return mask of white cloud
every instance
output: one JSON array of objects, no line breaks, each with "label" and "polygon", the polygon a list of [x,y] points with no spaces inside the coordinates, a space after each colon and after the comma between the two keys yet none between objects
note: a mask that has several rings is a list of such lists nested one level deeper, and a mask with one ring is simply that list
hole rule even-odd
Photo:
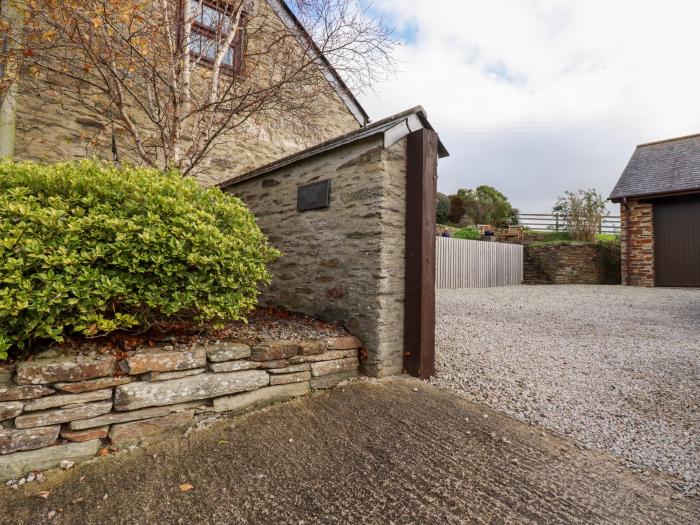
[{"label": "white cloud", "polygon": [[[700,131],[700,68],[698,64],[700,1],[694,0],[375,0],[375,7],[387,14],[399,30],[416,27],[415,39],[403,45],[397,55],[400,73],[363,100],[373,117],[379,118],[421,103],[453,155],[441,165],[441,189],[445,191],[499,180],[501,187],[522,208],[545,210],[562,190],[593,186],[606,193],[610,190],[636,143]],[[541,185],[538,198],[521,191],[524,179],[527,186]],[[492,154],[485,158],[473,145],[480,144]],[[529,144],[538,156],[527,155]]]}]

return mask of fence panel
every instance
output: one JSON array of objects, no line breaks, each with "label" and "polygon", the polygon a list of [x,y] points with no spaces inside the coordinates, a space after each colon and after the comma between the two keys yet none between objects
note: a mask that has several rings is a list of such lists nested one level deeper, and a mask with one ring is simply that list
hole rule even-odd
[{"label": "fence panel", "polygon": [[523,279],[523,245],[436,237],[436,289],[477,288],[519,285]]}]

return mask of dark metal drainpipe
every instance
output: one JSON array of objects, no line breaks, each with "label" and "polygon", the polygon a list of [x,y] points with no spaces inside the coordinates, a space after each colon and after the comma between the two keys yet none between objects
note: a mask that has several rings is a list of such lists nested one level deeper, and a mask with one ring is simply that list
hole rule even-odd
[{"label": "dark metal drainpipe", "polygon": [[631,254],[630,241],[630,220],[631,214],[629,205],[626,197],[624,197],[623,201],[625,209],[626,225],[625,224],[626,236],[626,264],[625,262],[626,270],[626,285],[629,286],[631,281],[630,276],[630,258]]}]

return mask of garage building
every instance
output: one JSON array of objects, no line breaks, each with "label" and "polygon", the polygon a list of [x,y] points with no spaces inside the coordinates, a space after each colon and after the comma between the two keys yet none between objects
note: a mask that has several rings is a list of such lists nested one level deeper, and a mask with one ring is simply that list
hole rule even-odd
[{"label": "garage building", "polygon": [[621,204],[622,280],[625,285],[643,286],[700,287],[700,134],[638,145],[610,197],[611,201]]}]

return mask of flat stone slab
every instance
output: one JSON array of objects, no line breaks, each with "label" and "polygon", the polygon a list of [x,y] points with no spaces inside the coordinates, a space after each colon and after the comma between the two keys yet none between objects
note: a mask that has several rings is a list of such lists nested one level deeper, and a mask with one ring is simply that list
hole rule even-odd
[{"label": "flat stone slab", "polygon": [[208,367],[210,371],[218,373],[225,372],[229,372],[256,369],[260,367],[260,363],[255,362],[251,361],[242,360],[240,361],[214,362],[209,364]]},{"label": "flat stone slab", "polygon": [[0,386],[0,401],[12,401],[32,399],[56,393],[52,389],[42,386],[26,385],[28,386]]},{"label": "flat stone slab", "polygon": [[318,377],[311,378],[310,384],[311,388],[315,390],[332,388],[342,382],[356,377],[359,375],[357,370],[353,370],[349,371],[345,371],[340,373]]},{"label": "flat stone slab", "polygon": [[51,385],[55,388],[60,391],[74,394],[88,392],[112,387],[132,382],[135,378],[128,376],[124,376],[120,377],[108,377],[89,380],[80,382],[58,383]]},{"label": "flat stone slab", "polygon": [[22,412],[24,406],[24,402],[15,401],[10,402],[0,402],[0,421],[2,421],[13,418],[18,415]]},{"label": "flat stone slab", "polygon": [[165,372],[149,372],[141,376],[141,379],[148,381],[164,381],[173,379],[177,379],[190,376],[197,375],[206,371],[206,368],[197,368],[188,370]]},{"label": "flat stone slab", "polygon": [[161,417],[119,424],[113,425],[109,431],[109,435],[112,445],[118,449],[122,449],[132,445],[141,445],[152,441],[165,433],[182,429],[191,422],[194,416],[195,409],[185,411],[171,414]]},{"label": "flat stone slab", "polygon": [[55,443],[58,437],[61,426],[46,427],[27,429],[8,429],[0,430],[0,455],[8,454],[20,451],[32,450],[49,446]]},{"label": "flat stone slab", "polygon": [[319,377],[357,369],[359,365],[359,361],[357,357],[351,357],[349,358],[341,359],[330,361],[311,363],[311,373],[313,377]]},{"label": "flat stone slab", "polygon": [[154,382],[136,382],[116,387],[115,392],[115,409],[119,411],[133,410],[153,406],[162,406],[202,399],[217,397],[238,392],[252,390],[269,384],[269,377],[266,372],[258,370],[224,373],[205,373],[190,377],[168,381]]},{"label": "flat stone slab", "polygon": [[332,350],[316,355],[306,355],[304,356],[300,355],[290,358],[289,361],[292,364],[309,363],[334,360],[353,357],[357,357],[358,353],[356,349],[351,349],[349,350]]},{"label": "flat stone slab", "polygon": [[310,380],[312,376],[309,371],[301,371],[303,372],[298,372],[280,375],[274,375],[270,376],[270,385],[283,385],[288,384],[305,382]]},{"label": "flat stone slab", "polygon": [[81,430],[120,423],[165,416],[173,412],[185,410],[199,406],[202,402],[197,401],[193,402],[185,403],[174,405],[148,408],[123,412],[111,412],[107,414],[88,419],[71,421],[69,424],[71,430]]},{"label": "flat stone slab", "polygon": [[307,363],[301,363],[299,364],[291,365],[285,368],[273,369],[268,370],[268,373],[275,375],[309,371],[311,366]]},{"label": "flat stone slab", "polygon": [[326,343],[329,350],[337,350],[358,349],[362,347],[362,343],[360,339],[354,336],[344,336],[340,337],[326,338]]},{"label": "flat stone slab", "polygon": [[85,430],[71,430],[67,428],[63,428],[60,432],[61,437],[74,442],[82,442],[97,439],[103,439],[107,438],[109,430],[109,426],[103,426],[101,427],[93,428]]},{"label": "flat stone slab", "polygon": [[327,350],[327,342],[320,340],[304,340],[299,343],[299,349],[298,353],[302,355],[310,355],[321,354]]},{"label": "flat stone slab", "polygon": [[0,365],[0,385],[12,384],[12,375],[13,373],[11,368],[6,366]]},{"label": "flat stone slab", "polygon": [[19,478],[32,471],[42,471],[58,467],[63,460],[75,463],[83,462],[95,457],[101,444],[100,439],[86,442],[52,446],[30,451],[18,452],[0,457],[0,481]]},{"label": "flat stone slab", "polygon": [[251,360],[256,361],[272,361],[285,359],[297,355],[299,348],[299,346],[297,342],[285,340],[265,340],[252,348],[251,353]]},{"label": "flat stone slab", "polygon": [[258,363],[260,368],[265,369],[280,369],[289,367],[289,362],[285,359],[280,360],[266,361],[262,361]]},{"label": "flat stone slab", "polygon": [[190,349],[178,350],[164,347],[162,348],[150,348],[139,350],[119,364],[124,372],[133,375],[139,375],[148,372],[165,372],[201,368],[206,367],[206,348],[202,346],[196,346]]},{"label": "flat stone slab", "polygon": [[111,400],[113,391],[111,387],[107,389],[99,390],[78,394],[58,394],[51,396],[26,401],[24,407],[24,412],[42,410],[70,405],[88,403],[94,401]]},{"label": "flat stone slab", "polygon": [[77,356],[51,359],[41,359],[33,361],[24,362],[17,365],[16,376],[16,381],[18,385],[40,384],[82,381],[99,377],[111,376],[114,372],[115,358],[110,356],[99,356],[95,357]]},{"label": "flat stone slab", "polygon": [[267,406],[275,402],[279,402],[306,395],[310,393],[310,387],[308,382],[291,384],[271,386],[248,392],[230,396],[221,397],[213,400],[215,412],[230,412],[234,414],[238,414]]},{"label": "flat stone slab", "polygon": [[240,343],[231,343],[226,342],[216,345],[207,347],[207,359],[211,362],[222,362],[249,358],[251,355],[251,349],[248,345]]},{"label": "flat stone slab", "polygon": [[107,401],[101,401],[77,406],[44,411],[22,415],[15,418],[15,426],[20,429],[38,427],[70,422],[76,420],[92,418],[110,412],[112,405],[112,400]]}]

